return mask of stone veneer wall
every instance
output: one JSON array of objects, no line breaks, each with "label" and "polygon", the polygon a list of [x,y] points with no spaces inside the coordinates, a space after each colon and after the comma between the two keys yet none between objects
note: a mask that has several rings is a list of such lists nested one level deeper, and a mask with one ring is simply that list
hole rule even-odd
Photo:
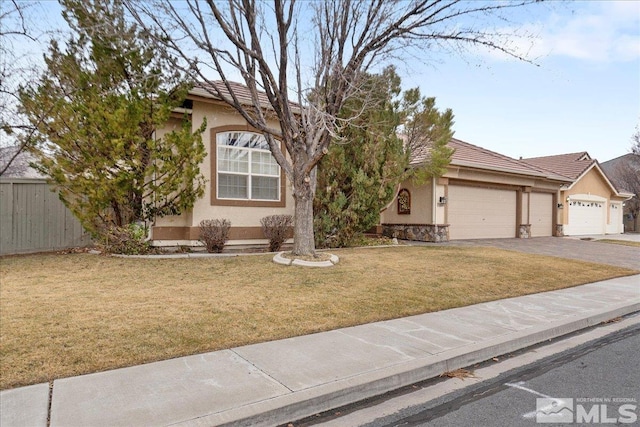
[{"label": "stone veneer wall", "polygon": [[382,233],[384,236],[406,240],[410,240],[430,242],[449,242],[449,224],[382,224]]},{"label": "stone veneer wall", "polygon": [[519,226],[519,230],[518,237],[521,238],[525,239],[530,238],[531,234],[531,225],[529,224],[522,224]]},{"label": "stone veneer wall", "polygon": [[557,224],[556,227],[555,233],[555,237],[563,237],[564,235],[563,228],[563,224]]}]

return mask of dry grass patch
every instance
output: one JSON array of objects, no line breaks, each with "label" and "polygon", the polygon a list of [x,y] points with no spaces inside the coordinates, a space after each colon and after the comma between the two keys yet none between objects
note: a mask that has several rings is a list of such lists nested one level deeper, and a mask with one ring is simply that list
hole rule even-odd
[{"label": "dry grass patch", "polygon": [[640,247],[640,242],[612,239],[600,239],[595,241],[598,243],[605,243],[623,245],[627,246]]},{"label": "dry grass patch", "polygon": [[127,259],[81,254],[10,257],[0,259],[0,361],[2,389],[147,362],[388,319],[576,285],[634,273],[628,269],[487,248],[443,247],[397,247],[340,250],[340,264],[328,269],[309,269],[281,266],[271,262],[272,255],[230,258],[180,259]]}]

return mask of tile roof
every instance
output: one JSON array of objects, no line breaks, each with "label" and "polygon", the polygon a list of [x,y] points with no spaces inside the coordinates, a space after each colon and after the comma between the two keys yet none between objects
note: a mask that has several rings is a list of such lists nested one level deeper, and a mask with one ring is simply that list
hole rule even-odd
[{"label": "tile roof", "polygon": [[[557,175],[551,171],[542,170],[532,165],[527,164],[515,159],[460,140],[452,138],[448,144],[449,147],[455,149],[450,165],[496,171],[547,178],[562,181],[569,181],[566,177]],[[425,161],[429,158],[429,150],[425,149],[414,154],[411,161],[411,165],[417,165]]]},{"label": "tile roof", "polygon": [[597,161],[589,156],[587,152],[572,153],[532,158],[520,159],[523,163],[549,171],[575,180],[578,178]]},{"label": "tile roof", "polygon": [[[190,94],[214,99],[223,100],[223,98],[231,99],[231,92],[236,96],[239,102],[243,105],[253,105],[253,100],[249,89],[245,84],[230,81],[226,81],[229,87],[228,89],[224,82],[219,80],[218,81],[206,82],[198,82],[189,92]],[[272,108],[270,102],[265,92],[261,91],[258,91],[258,100],[262,107]],[[291,101],[290,104],[293,108],[299,108],[299,104]]]}]

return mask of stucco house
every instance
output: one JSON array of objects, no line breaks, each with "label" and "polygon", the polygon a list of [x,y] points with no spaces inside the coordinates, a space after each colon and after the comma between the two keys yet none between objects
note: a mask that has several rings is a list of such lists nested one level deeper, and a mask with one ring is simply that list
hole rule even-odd
[{"label": "stucco house", "polygon": [[[455,150],[446,173],[441,177],[416,186],[410,179],[403,183],[396,199],[381,215],[381,227],[384,235],[405,239],[439,242],[458,239],[531,237],[556,235],[561,218],[558,213],[560,187],[572,183],[569,178],[536,167],[509,157],[453,138],[448,145]],[[428,152],[416,154],[412,160],[413,166],[425,161]]]},{"label": "stucco house", "polygon": [[[190,115],[193,128],[200,126],[206,117],[207,129],[203,135],[203,141],[207,152],[205,160],[201,165],[201,172],[207,180],[204,197],[197,201],[191,210],[178,216],[159,217],[151,227],[151,238],[155,246],[197,245],[200,222],[205,219],[227,218],[231,221],[228,245],[267,243],[261,228],[260,219],[269,215],[294,213],[294,202],[289,181],[271,154],[262,134],[251,127],[236,111],[201,87],[196,87],[190,91],[184,106],[176,112],[175,119],[169,122],[159,133],[163,133],[175,126],[180,126],[180,119],[186,114]],[[250,94],[242,85],[234,84],[234,91],[243,103],[251,104]],[[273,127],[278,129],[278,124],[274,119]],[[268,101],[264,99],[264,105],[268,105]]]},{"label": "stucco house", "polygon": [[619,234],[624,232],[623,221],[623,202],[634,195],[619,191],[609,179],[596,160],[591,158],[587,152],[580,152],[549,156],[523,159],[523,163],[570,178],[571,182],[561,187],[559,199],[562,206],[559,222],[562,226],[562,233],[566,235]]},{"label": "stucco house", "polygon": [[[448,145],[456,150],[444,176],[420,185],[408,180],[401,184],[397,197],[381,214],[379,231],[386,235],[406,239],[440,242],[457,239],[530,237],[622,232],[622,202],[631,195],[619,193],[603,173],[598,164],[585,153],[519,160],[453,138]],[[228,218],[231,222],[229,245],[253,245],[266,243],[259,220],[267,215],[295,213],[291,184],[271,154],[262,134],[252,127],[232,108],[202,88],[192,88],[183,107],[159,134],[179,125],[185,113],[190,115],[194,128],[200,126],[206,117],[208,130],[202,135],[207,153],[200,170],[207,180],[204,197],[197,201],[191,210],[180,215],[157,218],[151,227],[151,238],[155,246],[197,245],[200,221],[205,219]],[[235,84],[234,91],[247,106],[251,104],[251,96],[242,85]],[[417,166],[430,154],[426,151],[413,156],[412,165]],[[279,128],[274,119],[273,128]]]},{"label": "stucco house", "polygon": [[[616,190],[595,159],[584,152],[517,160],[454,138],[448,145],[455,150],[447,171],[442,177],[417,186],[410,180],[403,183],[396,199],[381,215],[381,228],[384,235],[406,239],[437,242],[458,239],[531,237],[623,233],[622,203],[633,195]],[[412,160],[412,165],[419,165],[428,153],[418,153]]]}]

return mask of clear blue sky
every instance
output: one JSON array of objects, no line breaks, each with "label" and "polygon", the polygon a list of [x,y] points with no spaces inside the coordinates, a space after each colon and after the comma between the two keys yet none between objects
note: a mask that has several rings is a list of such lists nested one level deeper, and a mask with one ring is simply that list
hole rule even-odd
[{"label": "clear blue sky", "polygon": [[[432,65],[424,65],[417,61],[397,66],[405,88],[419,86],[424,95],[435,96],[439,107],[452,109],[455,115],[455,137],[515,158],[585,151],[602,162],[628,153],[631,144],[630,138],[640,120],[640,0],[602,1],[548,2],[513,13],[513,23],[505,22],[504,27],[526,23],[517,28],[536,37],[531,40],[513,41],[537,66],[494,53],[473,51],[460,55],[442,55],[428,60]],[[55,2],[42,2],[40,10],[48,15],[46,21],[50,26],[57,26],[59,9]]]},{"label": "clear blue sky", "polygon": [[452,109],[455,115],[455,137],[512,157],[531,157],[583,151],[602,162],[627,153],[631,145],[630,138],[640,120],[640,0],[604,1],[557,2],[528,9],[537,13],[526,18],[530,23],[525,29],[536,35],[533,44],[523,41],[523,52],[527,51],[538,66],[510,59],[503,55],[491,54],[468,55],[464,58],[449,56],[432,68],[413,64],[403,69],[403,82],[410,86],[419,86],[423,94],[436,97],[438,106]]}]

